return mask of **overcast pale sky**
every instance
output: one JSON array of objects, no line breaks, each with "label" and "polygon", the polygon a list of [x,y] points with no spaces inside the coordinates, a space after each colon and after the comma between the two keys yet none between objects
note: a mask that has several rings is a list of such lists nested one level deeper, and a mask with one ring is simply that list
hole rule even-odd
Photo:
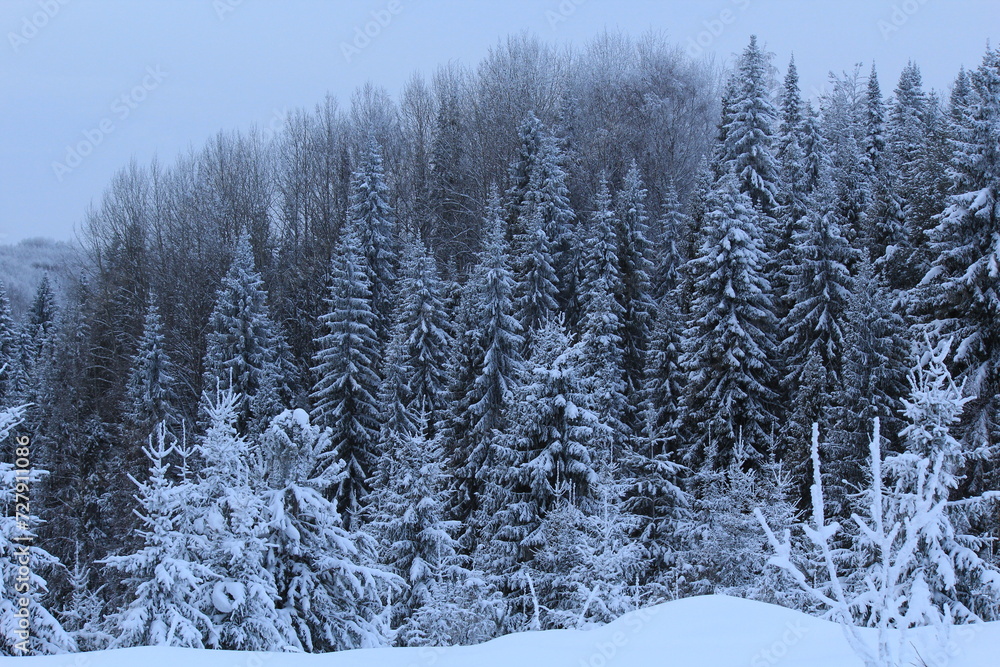
[{"label": "overcast pale sky", "polygon": [[[606,28],[638,33],[658,29],[690,52],[729,60],[756,32],[782,70],[794,51],[806,94],[811,96],[825,84],[827,73],[876,60],[884,93],[889,93],[908,58],[920,64],[926,86],[946,91],[960,66],[977,67],[990,36],[1000,25],[1000,3],[995,0],[745,0],[668,1],[590,0],[353,0],[0,0],[0,82],[0,243],[36,236],[72,239],[88,205],[97,199],[113,174],[133,156],[145,164],[155,155],[167,163],[190,146],[197,146],[219,130],[277,125],[286,109],[314,106],[328,91],[346,102],[354,88],[370,79],[395,94],[414,70],[430,73],[436,65],[452,59],[474,65],[500,37],[526,29],[546,40],[582,44]],[[368,28],[376,36],[353,45],[358,31]]]}]

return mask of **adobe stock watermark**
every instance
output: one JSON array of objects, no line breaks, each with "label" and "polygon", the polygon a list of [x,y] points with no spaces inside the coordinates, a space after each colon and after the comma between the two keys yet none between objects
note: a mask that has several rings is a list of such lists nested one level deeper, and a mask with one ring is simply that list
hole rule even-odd
[{"label": "adobe stock watermark", "polygon": [[339,46],[346,62],[351,63],[354,58],[362,53],[392,22],[403,10],[402,0],[389,0],[383,8],[370,12],[371,19],[362,25],[355,26],[353,39],[349,41],[342,41]]},{"label": "adobe stock watermark", "polygon": [[612,663],[624,647],[647,626],[648,622],[660,611],[660,607],[653,607],[636,610],[623,619],[628,631],[618,629],[603,641],[595,642],[590,656],[579,661],[579,667],[606,667]]},{"label": "adobe stock watermark", "polygon": [[888,41],[891,35],[900,30],[929,0],[902,0],[904,1],[892,5],[891,11],[888,17],[879,19],[877,25],[884,41]]},{"label": "adobe stock watermark", "polygon": [[779,639],[773,642],[767,647],[757,652],[752,658],[750,662],[751,667],[770,667],[777,664],[786,657],[790,649],[800,643],[808,631],[802,624],[801,620],[786,622],[785,630]]},{"label": "adobe stock watermark", "polygon": [[16,53],[25,45],[35,38],[61,11],[71,0],[36,0],[38,10],[22,18],[21,25],[18,31],[9,31],[7,36],[12,49]]},{"label": "adobe stock watermark", "polygon": [[75,143],[66,146],[63,161],[52,161],[53,172],[59,182],[82,164],[107,137],[117,129],[117,124],[126,121],[133,113],[148,97],[150,93],[159,87],[168,75],[160,65],[146,67],[144,75],[140,82],[129,90],[115,98],[109,106],[109,114],[99,121],[95,126],[82,131],[83,138]]},{"label": "adobe stock watermark", "polygon": [[16,654],[24,656],[30,655],[31,621],[31,549],[33,542],[33,536],[30,530],[30,484],[31,480],[30,439],[27,435],[15,437],[13,477],[14,515],[16,529],[19,535],[10,539],[17,544],[13,550],[12,559],[17,568],[14,580],[14,592],[17,596],[14,607],[12,633],[16,640],[13,645],[13,649]]},{"label": "adobe stock watermark", "polygon": [[233,12],[245,2],[245,0],[213,0],[213,7],[219,21],[224,21],[228,14]]},{"label": "adobe stock watermark", "polygon": [[688,56],[693,58],[702,55],[725,31],[726,27],[735,23],[738,19],[752,4],[752,0],[730,0],[731,7],[724,8],[715,16],[702,22],[704,29],[688,39],[687,50]]},{"label": "adobe stock watermark", "polygon": [[945,637],[939,638],[928,647],[919,648],[915,645],[911,645],[917,656],[917,664],[929,667],[947,667],[953,664],[965,651],[968,645],[972,643],[985,628],[986,624],[980,622],[950,626]]},{"label": "adobe stock watermark", "polygon": [[280,109],[275,108],[267,124],[257,128],[260,134],[262,141],[266,143],[277,138],[287,123],[289,112],[288,108]]},{"label": "adobe stock watermark", "polygon": [[587,0],[561,0],[555,9],[550,9],[545,12],[545,16],[550,28],[554,30],[561,24],[566,22],[570,17],[574,15],[579,7],[587,2]]}]

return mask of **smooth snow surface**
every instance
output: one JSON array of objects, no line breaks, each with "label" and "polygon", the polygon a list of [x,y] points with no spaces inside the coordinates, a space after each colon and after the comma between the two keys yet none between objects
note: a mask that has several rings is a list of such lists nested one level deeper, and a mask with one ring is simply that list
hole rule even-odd
[{"label": "smooth snow surface", "polygon": [[[724,596],[703,596],[676,601],[630,614],[606,626],[583,631],[564,630],[508,635],[478,646],[446,648],[400,648],[366,649],[318,655],[247,653],[152,647],[144,647],[71,655],[21,658],[36,667],[216,667],[297,667],[309,664],[336,667],[661,667],[763,667],[776,664],[785,667],[862,667],[862,663],[852,652],[839,625],[780,607]],[[928,633],[911,633],[906,643],[916,647],[927,664],[954,667],[993,667],[1000,651],[1000,622],[955,629],[947,654],[923,647]],[[872,642],[876,638],[873,632],[866,635]]]}]

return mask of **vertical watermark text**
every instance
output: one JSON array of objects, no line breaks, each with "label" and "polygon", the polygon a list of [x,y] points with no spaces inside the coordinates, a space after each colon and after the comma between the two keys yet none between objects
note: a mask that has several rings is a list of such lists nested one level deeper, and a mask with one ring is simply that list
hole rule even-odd
[{"label": "vertical watermark text", "polygon": [[30,483],[31,471],[30,438],[26,436],[17,436],[15,440],[13,474],[16,536],[11,539],[16,543],[13,555],[13,561],[17,568],[15,577],[14,590],[17,595],[14,614],[15,628],[13,633],[17,640],[13,647],[16,654],[23,655],[30,655],[30,637],[31,549],[33,538],[30,528]]}]

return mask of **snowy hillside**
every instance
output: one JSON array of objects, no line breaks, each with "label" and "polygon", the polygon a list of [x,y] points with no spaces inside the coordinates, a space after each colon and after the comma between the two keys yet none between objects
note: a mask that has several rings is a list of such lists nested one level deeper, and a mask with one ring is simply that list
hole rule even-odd
[{"label": "snowy hillside", "polygon": [[[863,664],[853,653],[838,625],[792,610],[743,599],[720,596],[704,596],[680,600],[630,614],[606,626],[585,631],[558,630],[510,635],[476,646],[448,648],[402,648],[364,649],[321,655],[297,655],[227,652],[171,648],[142,647],[77,655],[69,663],[66,656],[29,657],[31,667],[81,666],[92,667],[159,667],[164,666],[205,667],[223,665],[286,667],[323,664],[332,667],[451,667],[535,667],[605,667],[644,667],[652,664],[691,667],[760,667],[780,664],[784,667],[852,667]],[[983,667],[996,664],[996,650],[1000,643],[1000,621],[973,628],[956,628],[947,654],[926,647],[927,634],[911,633],[907,642],[913,644],[928,665],[948,665],[952,667]]]}]

